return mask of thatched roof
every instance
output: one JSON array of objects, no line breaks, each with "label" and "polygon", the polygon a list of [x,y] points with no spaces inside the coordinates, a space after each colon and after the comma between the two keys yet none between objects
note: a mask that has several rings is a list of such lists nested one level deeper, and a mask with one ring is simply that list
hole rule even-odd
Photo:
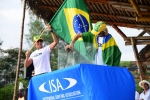
[{"label": "thatched roof", "polygon": [[[150,0],[84,0],[89,10],[91,17],[93,23],[94,23],[101,20],[101,21],[105,21],[107,24],[108,25],[112,25],[121,26],[125,27],[142,29],[146,30],[150,30],[150,5]],[[43,19],[47,22],[51,21],[50,20],[61,5],[62,4],[64,0],[27,0],[27,6],[39,17]]]},{"label": "thatched roof", "polygon": [[[149,34],[150,34],[150,0],[84,0],[87,7],[90,13],[91,18],[93,23],[97,22],[98,21],[104,21],[108,24],[106,25],[110,25],[117,30],[120,35],[126,40],[126,43],[131,45],[131,43],[130,38],[127,38],[125,34],[126,33],[121,32],[118,27],[119,26],[131,28],[143,29],[144,31],[137,36],[143,36],[146,32]],[[62,4],[64,0],[27,0],[27,7],[34,12],[34,14],[40,18],[42,18],[45,22],[49,22],[55,13],[61,5]],[[149,38],[150,37],[142,38],[142,39],[146,40],[145,44],[148,43],[146,44],[150,43]],[[140,53],[140,55],[145,55],[144,51],[143,49]],[[141,59],[146,56],[140,56]],[[141,37],[140,38],[136,38],[141,40]],[[147,49],[147,48],[148,47],[144,48]],[[149,59],[149,58],[150,57],[146,58]],[[135,34],[137,33],[132,33]],[[140,42],[139,44],[141,44]],[[148,49],[150,49],[149,47]],[[138,42],[137,43],[138,45]]]}]

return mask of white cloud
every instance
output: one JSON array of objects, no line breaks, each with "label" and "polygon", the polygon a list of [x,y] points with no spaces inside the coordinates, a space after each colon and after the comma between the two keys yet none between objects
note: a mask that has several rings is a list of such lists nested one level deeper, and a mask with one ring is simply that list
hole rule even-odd
[{"label": "white cloud", "polygon": [[[0,47],[3,49],[13,48],[20,47],[20,40],[21,32],[22,16],[23,8],[21,2],[22,1],[9,0],[2,1],[0,1],[0,38],[3,42],[2,46]],[[25,20],[24,33],[28,34],[27,24],[29,20],[28,19],[28,14],[26,11]],[[23,44],[23,48],[27,48],[27,45],[25,44]],[[24,37],[24,42],[22,43],[25,43],[25,39]]]}]

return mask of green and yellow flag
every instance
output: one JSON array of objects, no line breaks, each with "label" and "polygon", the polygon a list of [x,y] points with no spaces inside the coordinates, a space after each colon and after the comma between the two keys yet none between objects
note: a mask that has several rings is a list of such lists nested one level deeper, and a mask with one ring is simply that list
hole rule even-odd
[{"label": "green and yellow flag", "polygon": [[102,48],[102,58],[104,63],[111,66],[119,66],[121,56],[121,52],[114,39],[111,34],[107,34],[109,35],[105,36],[103,41]]},{"label": "green and yellow flag", "polygon": [[[92,26],[89,14],[86,6],[84,2],[84,0],[65,0],[61,7],[59,9],[54,16],[50,22],[49,22],[52,27],[55,31],[55,33],[63,39],[68,43],[70,43],[75,35],[76,34],[81,33],[88,32],[92,30]],[[82,38],[79,38],[78,41],[76,41],[74,46],[77,51],[81,53],[81,55],[85,57],[86,56],[85,45]]]}]

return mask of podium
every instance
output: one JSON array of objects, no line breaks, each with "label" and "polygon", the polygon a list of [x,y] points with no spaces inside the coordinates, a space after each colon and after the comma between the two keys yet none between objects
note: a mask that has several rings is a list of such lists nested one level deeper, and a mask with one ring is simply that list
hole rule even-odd
[{"label": "podium", "polygon": [[72,66],[55,71],[40,75],[32,77],[29,83],[28,90],[28,100],[134,100],[135,98],[135,84],[134,79],[131,73],[125,68],[114,66],[104,66],[92,64],[78,64],[73,66]]}]

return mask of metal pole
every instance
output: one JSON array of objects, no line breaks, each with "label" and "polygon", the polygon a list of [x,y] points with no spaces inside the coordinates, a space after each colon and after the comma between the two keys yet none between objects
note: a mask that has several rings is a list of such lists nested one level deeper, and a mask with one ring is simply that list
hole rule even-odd
[{"label": "metal pole", "polygon": [[14,91],[13,100],[16,100],[17,95],[16,97],[17,94],[17,90],[18,80],[19,73],[20,63],[21,58],[20,60],[21,57],[22,51],[23,34],[24,32],[24,24],[25,14],[26,4],[26,0],[24,0],[23,11],[22,23],[21,30],[20,44],[19,54],[18,55],[18,59],[16,71],[16,77],[15,82]]}]

